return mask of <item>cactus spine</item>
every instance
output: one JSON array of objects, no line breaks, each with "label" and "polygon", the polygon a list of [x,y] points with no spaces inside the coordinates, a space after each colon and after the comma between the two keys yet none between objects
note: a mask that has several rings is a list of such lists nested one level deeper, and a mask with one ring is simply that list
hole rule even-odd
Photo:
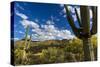
[{"label": "cactus spine", "polygon": [[80,28],[77,28],[74,23],[74,21],[69,10],[68,9],[68,8],[65,4],[64,6],[66,10],[67,18],[67,20],[70,22],[68,22],[70,25],[73,31],[73,32],[75,35],[77,37],[83,41],[83,45],[84,57],[84,61],[90,61],[94,60],[94,56],[93,45],[91,45],[91,39],[90,39],[92,35],[96,34],[97,32],[97,7],[93,6],[91,8],[93,16],[92,21],[93,22],[92,25],[92,29],[90,29],[90,12],[89,11],[90,7],[88,6],[80,6],[80,15],[81,19],[79,18],[76,8],[75,9],[75,13],[79,24]]}]

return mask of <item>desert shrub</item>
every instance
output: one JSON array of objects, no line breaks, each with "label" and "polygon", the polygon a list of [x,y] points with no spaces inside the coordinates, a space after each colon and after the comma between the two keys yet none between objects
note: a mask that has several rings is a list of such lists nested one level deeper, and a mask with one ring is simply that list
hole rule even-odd
[{"label": "desert shrub", "polygon": [[24,51],[18,48],[16,50],[15,48],[14,54],[14,58],[15,62],[14,63],[18,65],[21,64],[22,60],[23,52]]},{"label": "desert shrub", "polygon": [[72,39],[74,40],[70,40],[69,45],[68,43],[64,49],[66,53],[65,56],[66,54],[66,60],[69,61],[82,61],[83,59],[83,48],[82,41],[78,39]]},{"label": "desert shrub", "polygon": [[40,56],[40,62],[43,63],[47,63],[48,61],[49,55],[47,50],[45,49],[43,49]]},{"label": "desert shrub", "polygon": [[[14,53],[15,63],[16,65],[20,65],[22,64],[22,60],[24,62],[24,64],[40,64],[44,63],[43,64],[51,63],[55,63],[70,62],[82,61],[84,60],[83,57],[84,57],[83,52],[83,46],[82,41],[76,38],[74,39],[72,39],[68,41],[67,40],[54,42],[52,44],[52,40],[51,42],[48,41],[48,42],[40,42],[36,42],[32,43],[26,54],[27,56],[27,60],[24,61],[22,59],[23,55],[23,50],[20,43],[17,43],[16,47],[15,45]],[[94,48],[95,60],[97,60],[97,37],[92,37],[91,40],[91,42]],[[21,43],[23,43],[22,41]],[[49,42],[49,46],[48,43]]]},{"label": "desert shrub", "polygon": [[42,63],[50,63],[63,62],[64,60],[64,51],[57,48],[48,47],[50,48],[46,49],[43,49],[40,56],[41,62]]}]

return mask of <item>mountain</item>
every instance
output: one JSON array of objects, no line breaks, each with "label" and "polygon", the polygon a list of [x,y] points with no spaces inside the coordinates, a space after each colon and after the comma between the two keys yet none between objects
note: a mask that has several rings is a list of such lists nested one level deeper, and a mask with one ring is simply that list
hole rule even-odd
[{"label": "mountain", "polygon": [[[40,41],[31,41],[31,46],[43,46],[57,44],[55,45],[60,45],[64,43],[69,42],[71,40],[64,39],[62,40],[52,40]],[[23,40],[19,40],[14,43],[16,46],[24,46],[25,39],[21,39]],[[28,39],[28,41],[29,41],[29,40]]]}]

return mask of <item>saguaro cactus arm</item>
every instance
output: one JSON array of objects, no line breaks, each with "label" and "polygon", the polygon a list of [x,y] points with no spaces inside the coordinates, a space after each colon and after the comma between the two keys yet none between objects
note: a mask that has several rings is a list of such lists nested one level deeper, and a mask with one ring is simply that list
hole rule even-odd
[{"label": "saguaro cactus arm", "polygon": [[93,18],[92,23],[93,21],[91,32],[92,36],[93,35],[97,33],[97,7],[92,6],[92,10]]},{"label": "saguaro cactus arm", "polygon": [[67,6],[65,4],[64,6],[66,10],[67,15],[67,19],[74,33],[77,37],[80,37],[79,32],[80,34],[80,30],[75,26],[74,21],[71,15],[70,16],[70,11],[69,11]]},{"label": "saguaro cactus arm", "polygon": [[80,19],[76,8],[75,7],[75,12],[77,19],[78,22],[80,27],[82,28],[82,24]]}]

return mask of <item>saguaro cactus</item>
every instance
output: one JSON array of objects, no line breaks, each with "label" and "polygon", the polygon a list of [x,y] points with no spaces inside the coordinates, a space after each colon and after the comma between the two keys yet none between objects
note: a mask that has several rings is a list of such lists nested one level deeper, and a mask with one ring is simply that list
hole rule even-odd
[{"label": "saguaro cactus", "polygon": [[22,64],[24,64],[26,57],[26,49],[27,43],[28,37],[27,39],[28,36],[29,26],[26,27],[25,38],[25,42],[23,50],[23,55],[22,60]]},{"label": "saguaro cactus", "polygon": [[28,38],[29,26],[26,27],[25,38],[25,42],[23,50],[23,56],[22,60],[23,58],[22,64],[24,64],[24,62],[25,62],[27,58],[26,54],[29,47],[31,43],[31,37],[32,37],[31,35],[29,40],[28,42]]},{"label": "saguaro cactus", "polygon": [[[79,24],[79,28],[76,27],[74,23],[74,19],[73,19],[71,14],[69,10],[68,9],[67,5],[64,5],[65,9],[66,9],[67,19],[76,37],[77,37],[83,41],[83,45],[84,57],[84,61],[90,61],[94,60],[94,56],[93,45],[91,45],[91,39],[90,41],[91,36],[97,33],[97,7],[95,6],[90,6],[92,7],[86,6],[80,6],[80,19],[76,8],[73,9],[75,9],[75,13],[77,18],[77,20]],[[92,29],[90,29],[90,11],[89,13],[90,8],[92,11],[92,16],[93,14],[92,23],[93,21],[92,25]]]}]

